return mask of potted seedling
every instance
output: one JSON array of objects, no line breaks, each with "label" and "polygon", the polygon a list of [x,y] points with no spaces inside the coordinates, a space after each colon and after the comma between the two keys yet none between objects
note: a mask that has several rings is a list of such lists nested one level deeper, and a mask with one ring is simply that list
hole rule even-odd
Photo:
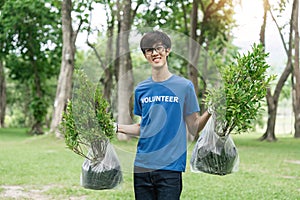
[{"label": "potted seedling", "polygon": [[75,153],[85,158],[83,165],[82,163],[81,184],[85,188],[98,190],[105,189],[112,189],[122,182],[122,174],[120,165],[116,154],[110,141],[114,136],[115,130],[114,124],[111,115],[108,111],[109,105],[103,97],[97,84],[93,84],[82,71],[77,70],[75,73],[75,81],[72,100],[67,103],[66,111],[64,113],[60,128],[61,132],[64,134],[66,146]]},{"label": "potted seedling", "polygon": [[193,151],[190,163],[192,171],[198,171],[212,174],[225,175],[237,170],[239,159],[237,150],[233,141],[229,134],[234,133],[240,133],[248,131],[252,126],[253,121],[257,118],[261,109],[262,102],[265,97],[270,81],[274,79],[274,76],[266,74],[269,67],[265,60],[268,55],[264,51],[263,46],[254,44],[251,51],[246,55],[238,55],[235,60],[229,65],[221,68],[220,73],[222,77],[223,84],[221,87],[209,90],[205,101],[207,106],[213,113],[203,130],[199,138]]}]

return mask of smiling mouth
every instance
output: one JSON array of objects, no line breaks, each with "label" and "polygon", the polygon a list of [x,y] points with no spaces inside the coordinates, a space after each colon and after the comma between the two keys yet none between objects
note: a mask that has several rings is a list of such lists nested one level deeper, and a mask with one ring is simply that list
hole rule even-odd
[{"label": "smiling mouth", "polygon": [[152,61],[155,62],[159,62],[161,58],[159,57],[155,57],[157,58],[153,58]]}]

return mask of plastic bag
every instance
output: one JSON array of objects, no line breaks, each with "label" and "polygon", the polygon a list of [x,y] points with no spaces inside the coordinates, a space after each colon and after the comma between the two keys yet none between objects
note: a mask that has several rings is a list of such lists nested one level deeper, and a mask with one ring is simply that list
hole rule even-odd
[{"label": "plastic bag", "polygon": [[224,175],[232,173],[238,171],[239,161],[239,157],[237,149],[230,135],[228,135],[221,137],[215,132],[215,117],[212,116],[208,121],[197,141],[192,153],[190,163],[192,173],[193,172],[201,172],[218,175]]},{"label": "plastic bag", "polygon": [[88,154],[93,154],[92,158],[93,157],[97,159],[93,160],[87,159],[86,158],[82,165],[81,180],[81,184],[84,188],[97,190],[112,189],[119,185],[122,182],[123,178],[119,161],[114,149],[112,145],[107,141],[101,143],[101,141],[93,144],[92,143],[92,147]]}]

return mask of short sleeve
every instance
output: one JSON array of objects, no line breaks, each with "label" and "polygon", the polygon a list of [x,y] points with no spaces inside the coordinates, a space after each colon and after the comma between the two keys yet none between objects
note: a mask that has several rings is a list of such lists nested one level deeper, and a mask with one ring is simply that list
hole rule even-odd
[{"label": "short sleeve", "polygon": [[197,97],[192,82],[188,82],[190,83],[187,85],[186,95],[185,95],[184,112],[184,116],[190,115],[191,114],[195,112],[199,112],[200,110],[200,109]]},{"label": "short sleeve", "polygon": [[142,110],[140,101],[139,94],[137,90],[135,90],[134,101],[134,114],[140,116],[142,115]]}]

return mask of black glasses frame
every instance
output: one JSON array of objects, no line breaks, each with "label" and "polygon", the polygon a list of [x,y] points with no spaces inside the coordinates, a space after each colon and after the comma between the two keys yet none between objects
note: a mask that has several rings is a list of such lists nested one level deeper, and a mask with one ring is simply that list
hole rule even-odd
[{"label": "black glasses frame", "polygon": [[149,48],[145,49],[145,54],[149,55],[153,54],[154,49],[157,53],[161,53],[167,48],[163,45],[158,45],[160,46],[157,46],[153,48]]}]

